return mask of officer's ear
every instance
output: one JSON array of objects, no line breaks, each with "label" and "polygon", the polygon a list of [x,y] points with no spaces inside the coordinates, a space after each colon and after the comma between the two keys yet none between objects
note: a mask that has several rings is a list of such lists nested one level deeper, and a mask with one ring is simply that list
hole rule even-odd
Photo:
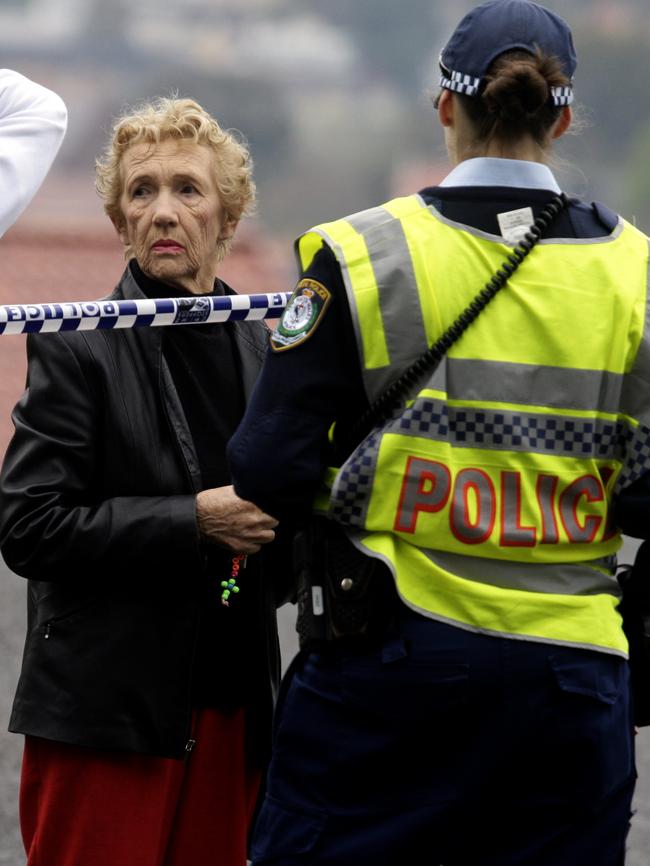
[{"label": "officer's ear", "polygon": [[570,106],[564,106],[557,121],[555,123],[551,131],[551,139],[557,139],[563,135],[569,128],[573,120],[573,113]]},{"label": "officer's ear", "polygon": [[444,88],[436,99],[436,106],[438,111],[440,122],[443,127],[453,127],[455,124],[455,101],[453,92]]}]

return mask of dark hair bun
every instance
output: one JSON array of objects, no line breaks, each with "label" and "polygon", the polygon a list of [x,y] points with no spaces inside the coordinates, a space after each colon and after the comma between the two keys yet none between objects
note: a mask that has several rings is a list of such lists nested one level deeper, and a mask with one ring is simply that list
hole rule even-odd
[{"label": "dark hair bun", "polygon": [[535,57],[524,59],[510,59],[499,64],[489,77],[482,95],[488,112],[498,115],[501,120],[507,122],[530,121],[545,107],[550,97],[549,83],[535,63]]},{"label": "dark hair bun", "polygon": [[477,141],[484,142],[497,138],[503,142],[515,142],[524,135],[532,137],[541,147],[547,147],[549,132],[560,115],[561,109],[552,102],[552,88],[568,86],[570,82],[563,70],[561,62],[555,56],[543,54],[539,49],[534,55],[518,48],[501,54],[491,65],[485,77],[485,83],[477,98],[461,94],[456,94],[475,128]]}]

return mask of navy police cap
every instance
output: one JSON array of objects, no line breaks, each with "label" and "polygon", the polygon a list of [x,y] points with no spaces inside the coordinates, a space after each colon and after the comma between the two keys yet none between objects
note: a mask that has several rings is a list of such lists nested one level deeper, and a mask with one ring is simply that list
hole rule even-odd
[{"label": "navy police cap", "polygon": [[[554,56],[559,60],[568,79],[572,81],[577,63],[571,30],[563,19],[549,10],[529,0],[491,0],[472,9],[460,22],[440,55],[441,87],[471,96],[479,95],[481,84],[490,66],[498,56],[509,50],[518,49],[534,54],[538,48],[545,54]],[[554,105],[569,105],[573,100],[572,86],[551,88]]]}]

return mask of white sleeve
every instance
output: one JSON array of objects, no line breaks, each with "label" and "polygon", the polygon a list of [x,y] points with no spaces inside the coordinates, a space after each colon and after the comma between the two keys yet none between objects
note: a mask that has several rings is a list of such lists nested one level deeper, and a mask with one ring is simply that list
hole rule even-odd
[{"label": "white sleeve", "polygon": [[0,237],[12,225],[34,196],[49,171],[63,139],[67,124],[67,110],[63,101],[58,95],[12,70],[0,69]]}]

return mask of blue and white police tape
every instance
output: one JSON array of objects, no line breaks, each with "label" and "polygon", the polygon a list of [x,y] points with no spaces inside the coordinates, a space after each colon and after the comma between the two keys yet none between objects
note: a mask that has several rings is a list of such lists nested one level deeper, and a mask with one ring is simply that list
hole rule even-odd
[{"label": "blue and white police tape", "polygon": [[80,330],[111,329],[196,324],[242,320],[260,320],[280,317],[290,297],[290,293],[270,293],[265,294],[153,299],[121,300],[109,300],[37,304],[0,305],[0,335],[31,333],[45,333]]}]

